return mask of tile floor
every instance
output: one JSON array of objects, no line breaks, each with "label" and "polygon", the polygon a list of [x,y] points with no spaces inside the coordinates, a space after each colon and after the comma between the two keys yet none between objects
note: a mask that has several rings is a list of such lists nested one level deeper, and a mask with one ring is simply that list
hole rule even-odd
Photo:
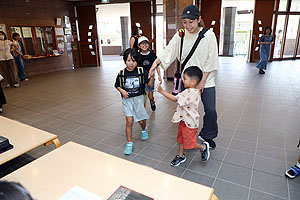
[{"label": "tile floor", "polygon": [[[220,69],[217,74],[217,107],[219,127],[219,135],[216,140],[217,148],[211,151],[211,159],[205,163],[201,162],[199,151],[192,150],[187,152],[187,161],[179,167],[171,167],[170,162],[177,153],[178,149],[176,138],[177,125],[170,122],[176,104],[167,100],[159,94],[155,94],[157,105],[157,112],[151,112],[147,104],[147,110],[150,116],[148,123],[150,138],[146,141],[141,141],[138,124],[134,125],[134,153],[130,156],[125,156],[122,151],[126,143],[124,129],[125,122],[121,109],[121,98],[113,86],[117,72],[124,66],[120,58],[106,57],[104,66],[99,68],[87,68],[64,71],[31,77],[30,81],[22,83],[20,88],[10,88],[4,90],[9,104],[5,105],[3,115],[58,135],[62,144],[73,141],[110,154],[138,163],[149,166],[161,171],[215,188],[215,192],[220,200],[300,200],[300,178],[289,180],[284,177],[285,170],[296,162],[300,153],[300,148],[296,148],[300,133],[300,61],[286,61],[269,63],[266,75],[259,75],[253,63],[247,63],[241,58],[228,58],[220,57]],[[1,166],[0,167],[0,178],[52,150],[48,147],[40,147]],[[166,81],[163,87],[170,91],[173,83]],[[203,114],[203,109],[201,105],[199,113]]]}]

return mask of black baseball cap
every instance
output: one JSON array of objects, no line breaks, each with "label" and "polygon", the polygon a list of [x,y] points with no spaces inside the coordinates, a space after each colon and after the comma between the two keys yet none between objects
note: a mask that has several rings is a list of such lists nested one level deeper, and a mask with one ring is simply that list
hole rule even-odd
[{"label": "black baseball cap", "polygon": [[195,19],[199,18],[200,14],[200,12],[198,8],[194,5],[190,5],[186,7],[185,7],[182,13],[182,15],[181,19],[187,18],[190,19],[194,20]]}]

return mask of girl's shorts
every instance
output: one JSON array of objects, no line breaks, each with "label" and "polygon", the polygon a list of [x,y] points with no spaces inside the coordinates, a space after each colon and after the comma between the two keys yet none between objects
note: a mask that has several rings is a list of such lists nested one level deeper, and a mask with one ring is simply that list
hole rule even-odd
[{"label": "girl's shorts", "polygon": [[144,95],[142,95],[138,96],[129,98],[122,98],[123,110],[124,115],[127,117],[133,117],[135,123],[136,122],[148,119],[149,117],[144,106]]}]

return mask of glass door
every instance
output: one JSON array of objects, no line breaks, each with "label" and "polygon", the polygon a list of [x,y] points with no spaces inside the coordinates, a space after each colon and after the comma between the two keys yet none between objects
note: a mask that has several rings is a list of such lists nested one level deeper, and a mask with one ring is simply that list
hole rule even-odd
[{"label": "glass door", "polygon": [[284,51],[283,57],[285,58],[289,57],[293,57],[295,52],[296,46],[297,37],[298,33],[299,21],[300,16],[298,15],[290,15],[289,17],[287,30],[286,33],[286,37]]}]

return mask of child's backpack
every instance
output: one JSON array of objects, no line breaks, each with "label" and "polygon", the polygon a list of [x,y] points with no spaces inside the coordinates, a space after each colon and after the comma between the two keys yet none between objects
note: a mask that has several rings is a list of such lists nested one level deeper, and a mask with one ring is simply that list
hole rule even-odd
[{"label": "child's backpack", "polygon": [[[123,88],[125,88],[125,68],[121,70],[120,71],[118,75],[119,75],[119,77],[120,87]],[[144,71],[143,67],[137,67],[139,80],[141,85],[145,85],[144,75]]]}]

